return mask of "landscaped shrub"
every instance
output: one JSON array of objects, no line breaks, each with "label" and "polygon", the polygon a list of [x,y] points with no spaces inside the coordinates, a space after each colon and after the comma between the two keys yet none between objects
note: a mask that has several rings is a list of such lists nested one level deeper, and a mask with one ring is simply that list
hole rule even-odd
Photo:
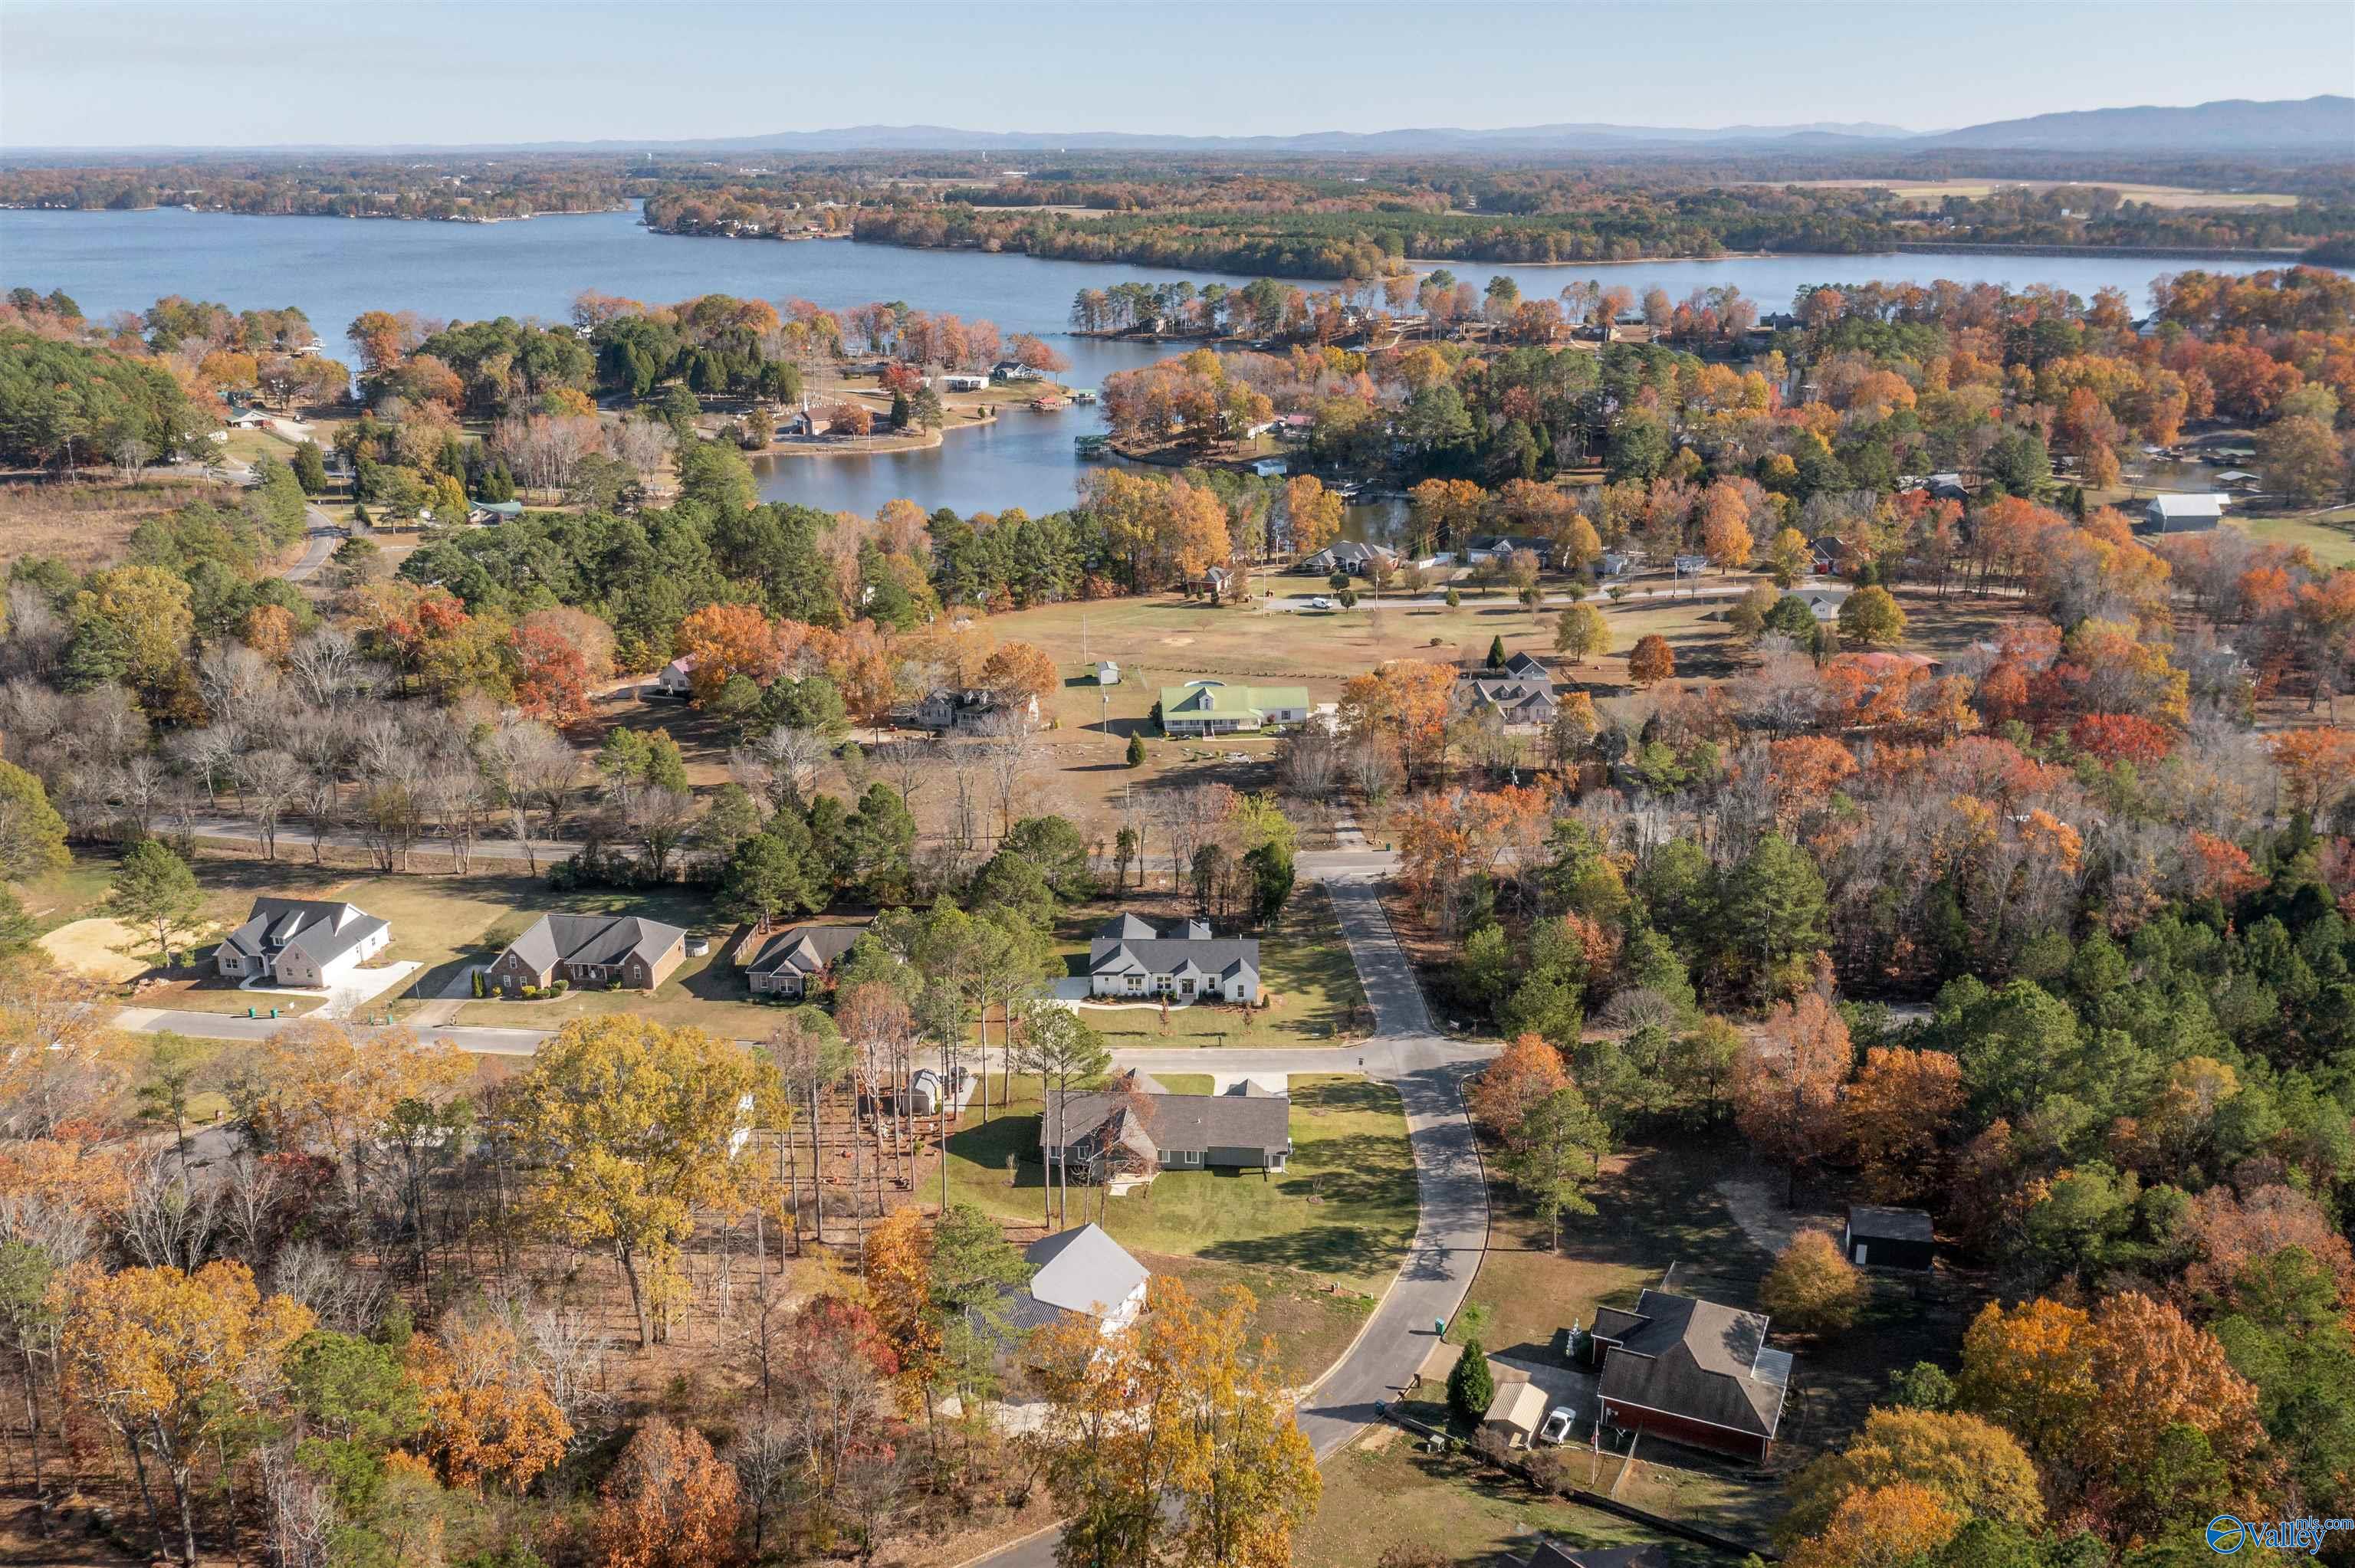
[{"label": "landscaped shrub", "polygon": [[527,983],[521,987],[521,997],[526,1000],[537,1000],[540,994],[540,988],[535,984]]},{"label": "landscaped shrub", "polygon": [[1480,1341],[1475,1338],[1465,1340],[1460,1359],[1449,1377],[1447,1390],[1449,1406],[1458,1418],[1471,1424],[1482,1420],[1496,1393],[1493,1375]]},{"label": "landscaped shrub", "polygon": [[560,995],[568,991],[570,983],[567,978],[558,978],[552,983],[550,990],[551,994]]},{"label": "landscaped shrub", "polygon": [[484,998],[487,992],[483,970],[476,969],[472,972],[471,982],[472,995],[478,1000]]}]

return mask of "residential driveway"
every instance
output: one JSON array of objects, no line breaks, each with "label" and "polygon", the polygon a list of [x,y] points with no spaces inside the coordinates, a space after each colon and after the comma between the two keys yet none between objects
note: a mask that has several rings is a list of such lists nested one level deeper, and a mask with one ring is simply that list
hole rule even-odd
[{"label": "residential driveway", "polygon": [[[1417,1175],[1419,1211],[1418,1231],[1400,1274],[1353,1345],[1299,1403],[1298,1421],[1321,1460],[1328,1459],[1375,1417],[1375,1405],[1398,1396],[1433,1342],[1435,1320],[1452,1318],[1462,1304],[1485,1251],[1488,1217],[1486,1185],[1459,1088],[1464,1078],[1485,1065],[1496,1048],[1447,1040],[1434,1033],[1422,995],[1379,901],[1375,880],[1396,865],[1391,854],[1342,852],[1301,856],[1302,872],[1325,881],[1377,1022],[1372,1037],[1341,1049],[1247,1050],[1159,1049],[1115,1052],[1114,1063],[1152,1072],[1201,1072],[1215,1065],[1220,1075],[1361,1070],[1397,1087],[1404,1106]],[[976,1561],[992,1568],[1053,1568],[1057,1536],[1051,1531]]]}]

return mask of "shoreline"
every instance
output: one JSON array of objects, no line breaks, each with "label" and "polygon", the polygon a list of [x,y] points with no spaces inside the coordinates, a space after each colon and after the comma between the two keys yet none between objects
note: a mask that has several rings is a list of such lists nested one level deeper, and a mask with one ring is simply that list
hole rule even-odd
[{"label": "shoreline", "polygon": [[136,216],[164,212],[182,212],[193,216],[218,216],[263,218],[296,217],[366,221],[446,223],[480,226],[547,217],[601,217],[631,210],[634,204],[625,201],[613,207],[578,209],[554,209],[492,217],[320,212],[244,212],[224,207],[198,207],[189,214],[187,204],[158,203],[149,207],[127,208],[86,207],[0,203],[0,212],[32,212],[100,216]]}]

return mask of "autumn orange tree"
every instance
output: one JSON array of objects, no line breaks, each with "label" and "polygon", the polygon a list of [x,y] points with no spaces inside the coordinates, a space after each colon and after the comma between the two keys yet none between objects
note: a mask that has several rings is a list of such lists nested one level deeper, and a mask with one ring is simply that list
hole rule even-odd
[{"label": "autumn orange tree", "polygon": [[99,1415],[126,1447],[161,1554],[170,1554],[165,1528],[149,1478],[151,1461],[168,1484],[177,1515],[178,1560],[192,1568],[197,1560],[195,1473],[229,1433],[261,1414],[291,1347],[314,1326],[311,1310],[282,1296],[262,1297],[243,1263],[216,1261],[194,1271],[144,1267],[80,1277],[66,1284],[59,1351],[65,1385],[74,1398]]},{"label": "autumn orange tree", "polygon": [[1292,476],[1284,487],[1284,508],[1290,549],[1297,556],[1314,555],[1338,537],[1343,520],[1343,503],[1339,494],[1327,490],[1321,480],[1312,474]]},{"label": "autumn orange tree", "polygon": [[899,1370],[894,1384],[903,1415],[911,1415],[921,1404],[931,1425],[934,1390],[943,1371],[942,1327],[932,1308],[932,1241],[920,1211],[912,1206],[897,1209],[869,1232],[863,1245],[863,1273],[877,1329],[892,1350]]},{"label": "autumn orange tree", "polygon": [[488,1482],[518,1492],[562,1458],[575,1429],[551,1393],[547,1378],[509,1320],[484,1305],[452,1309],[433,1334],[418,1334],[410,1340],[407,1363],[417,1384],[424,1425],[416,1446],[449,1485],[478,1491]]},{"label": "autumn orange tree", "polygon": [[1850,1327],[1868,1295],[1859,1271],[1841,1254],[1838,1245],[1824,1231],[1810,1229],[1800,1232],[1778,1256],[1759,1288],[1760,1304],[1776,1322],[1796,1330],[1811,1333]]},{"label": "autumn orange tree", "polygon": [[1470,1085],[1466,1097],[1475,1118],[1499,1139],[1510,1140],[1531,1108],[1569,1082],[1559,1050],[1535,1033],[1524,1033],[1511,1042]]},{"label": "autumn orange tree", "polygon": [[1198,1302],[1176,1278],[1158,1275],[1149,1282],[1146,1312],[1135,1323],[1106,1335],[1093,1320],[1071,1317],[1034,1335],[1029,1352],[1046,1401],[1042,1421],[1026,1439],[1066,1520],[1062,1552],[1072,1562],[1170,1561],[1273,1568],[1291,1563],[1293,1533],[1314,1511],[1322,1489],[1312,1451],[1282,1386],[1273,1340],[1248,1333],[1257,1303],[1247,1290],[1230,1287],[1213,1303]]},{"label": "autumn orange tree", "polygon": [[1989,1303],[1966,1332],[1956,1402],[2012,1431],[2038,1465],[2056,1514],[2082,1520],[2115,1544],[2126,1548],[2222,1511],[2253,1510],[2275,1471],[2252,1385],[2231,1368],[2222,1346],[2174,1308],[2137,1291],[2103,1298],[2091,1312],[2041,1298],[2008,1309]]},{"label": "autumn orange tree", "polygon": [[1795,1200],[1799,1171],[1836,1150],[1843,1134],[1838,1096],[1854,1059],[1848,1026],[1823,995],[1812,991],[1771,1009],[1758,1036],[1745,1043],[1735,1079],[1735,1117],[1744,1135],[1763,1156],[1784,1162],[1789,1173],[1789,1195]]},{"label": "autumn orange tree", "polygon": [[674,641],[680,655],[692,661],[689,671],[690,685],[698,702],[709,703],[738,673],[764,687],[775,680],[783,665],[777,631],[758,606],[741,604],[709,604],[691,612],[680,622]]},{"label": "autumn orange tree", "polygon": [[1664,637],[1657,633],[1647,633],[1638,639],[1627,658],[1630,680],[1640,688],[1674,678],[1677,667],[1673,651]]},{"label": "autumn orange tree", "polygon": [[1797,1541],[1783,1560],[1794,1568],[1902,1568],[1921,1562],[1953,1540],[1966,1520],[1963,1513],[1933,1489],[1909,1481],[1849,1492],[1842,1498],[1819,1532]]},{"label": "autumn orange tree", "polygon": [[1905,1202],[1920,1197],[1938,1183],[1934,1162],[1941,1139],[1947,1136],[1966,1098],[1958,1060],[1944,1052],[1874,1047],[1867,1051],[1864,1065],[1846,1092],[1843,1107],[1849,1137],[1869,1192],[1879,1202]]},{"label": "autumn orange tree", "polygon": [[601,1490],[602,1505],[591,1530],[599,1568],[724,1568],[742,1556],[737,1536],[742,1510],[738,1475],[695,1429],[658,1417],[637,1429]]},{"label": "autumn orange tree", "polygon": [[979,673],[980,684],[997,694],[1001,701],[1018,708],[1030,700],[1043,697],[1060,683],[1052,658],[1033,644],[1017,641],[1002,643],[986,659]]}]

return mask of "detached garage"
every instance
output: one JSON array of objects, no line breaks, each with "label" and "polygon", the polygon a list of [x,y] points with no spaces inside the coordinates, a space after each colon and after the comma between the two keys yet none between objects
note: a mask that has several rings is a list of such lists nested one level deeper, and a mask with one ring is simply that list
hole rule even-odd
[{"label": "detached garage", "polygon": [[1915,1209],[1861,1206],[1851,1207],[1842,1238],[1842,1251],[1851,1264],[1861,1266],[1927,1271],[1932,1266],[1935,1246],[1932,1220],[1926,1212]]}]

